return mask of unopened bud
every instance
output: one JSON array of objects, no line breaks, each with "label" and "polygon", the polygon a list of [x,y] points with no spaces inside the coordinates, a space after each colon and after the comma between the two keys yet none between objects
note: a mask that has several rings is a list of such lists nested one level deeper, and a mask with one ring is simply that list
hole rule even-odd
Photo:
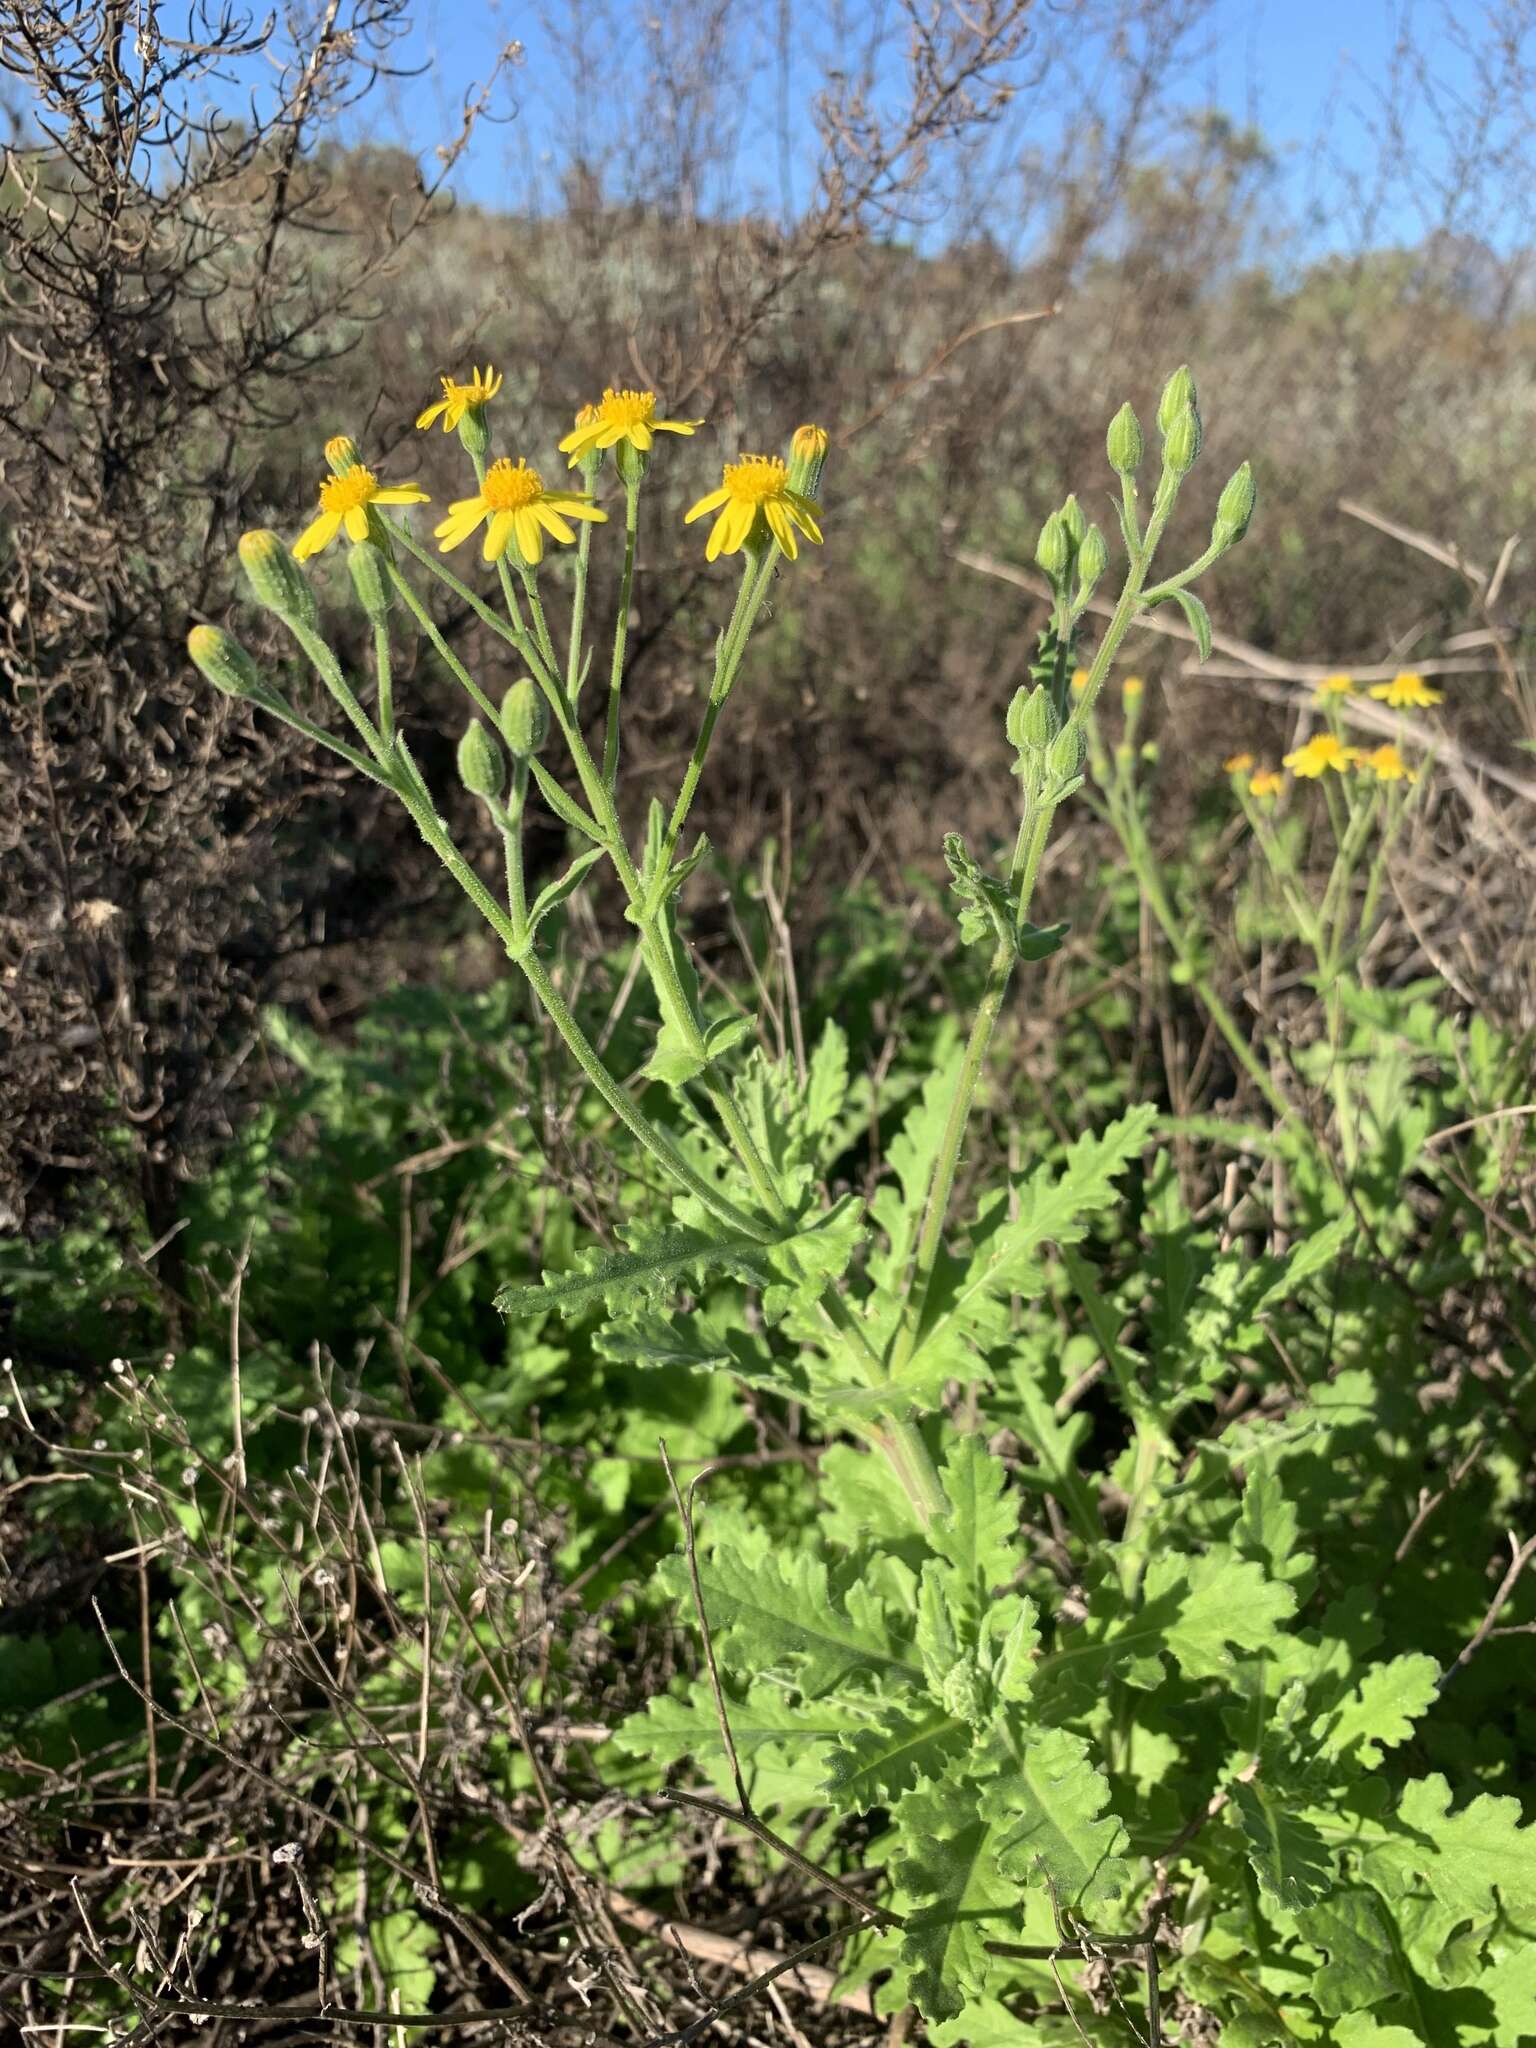
[{"label": "unopened bud", "polygon": [[324,453],[328,464],[336,476],[345,476],[352,470],[361,466],[361,458],[356,445],[349,436],[339,435],[329,440],[325,445]]},{"label": "unopened bud", "polygon": [[1060,514],[1052,513],[1042,525],[1036,549],[1036,561],[1053,583],[1058,582],[1066,575],[1072,556],[1072,540]]},{"label": "unopened bud", "polygon": [[1012,745],[1021,752],[1030,749],[1043,753],[1048,749],[1057,732],[1057,720],[1048,689],[1042,684],[1029,691],[1021,688],[1016,692],[1009,709],[1006,725],[1007,735]]},{"label": "unopened bud", "polygon": [[266,694],[259,671],[249,654],[232,636],[220,629],[209,625],[197,625],[188,634],[187,650],[191,659],[208,681],[225,694],[241,698],[260,697]]},{"label": "unopened bud", "polygon": [[1174,421],[1167,434],[1164,446],[1164,457],[1167,468],[1172,475],[1179,477],[1187,473],[1199,456],[1202,442],[1202,430],[1198,413],[1192,407]]},{"label": "unopened bud", "polygon": [[1198,410],[1198,398],[1192,374],[1187,366],[1181,366],[1167,381],[1160,399],[1157,414],[1157,421],[1160,431],[1166,437],[1180,417],[1188,410]]},{"label": "unopened bud", "polygon": [[358,599],[366,615],[376,625],[382,625],[387,619],[392,604],[392,591],[382,550],[370,543],[350,547],[347,553],[348,565]]},{"label": "unopened bud", "polygon": [[1086,599],[1103,575],[1108,565],[1108,545],[1102,532],[1095,524],[1087,529],[1079,546],[1077,558],[1080,597]]},{"label": "unopened bud", "polygon": [[825,429],[813,424],[805,424],[796,429],[791,439],[788,475],[788,488],[797,493],[815,499],[829,448],[829,437]]},{"label": "unopened bud", "polygon": [[1110,424],[1107,436],[1107,454],[1111,467],[1122,476],[1132,475],[1139,467],[1144,455],[1144,440],[1138,417],[1128,401],[1119,410]]},{"label": "unopened bud", "polygon": [[541,751],[549,731],[549,710],[544,696],[531,679],[523,678],[510,687],[503,698],[500,711],[500,723],[503,736],[515,758],[524,759]]},{"label": "unopened bud", "polygon": [[315,593],[307,575],[276,533],[268,529],[255,529],[243,535],[238,544],[237,553],[257,601],[288,623],[314,632],[318,627],[319,614]]},{"label": "unopened bud", "polygon": [[1256,490],[1250,463],[1244,462],[1229,480],[1221,493],[1212,532],[1212,547],[1229,548],[1242,539],[1247,531],[1254,509]]},{"label": "unopened bud", "polygon": [[1051,745],[1047,759],[1049,774],[1059,782],[1069,781],[1080,772],[1083,755],[1083,740],[1080,726],[1070,722],[1057,735]]},{"label": "unopened bud", "polygon": [[1062,522],[1075,546],[1080,545],[1085,535],[1087,523],[1074,493],[1069,495],[1059,511]]},{"label": "unopened bud", "polygon": [[474,796],[485,799],[495,799],[501,795],[505,782],[505,761],[500,749],[480,721],[474,720],[466,728],[457,749],[457,768],[462,785]]}]

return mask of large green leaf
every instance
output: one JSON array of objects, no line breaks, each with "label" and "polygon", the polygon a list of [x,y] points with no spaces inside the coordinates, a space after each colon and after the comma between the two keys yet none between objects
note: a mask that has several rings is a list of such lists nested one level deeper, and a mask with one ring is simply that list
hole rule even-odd
[{"label": "large green leaf", "polygon": [[1124,1858],[1128,1838],[1118,1818],[1107,1811],[1110,1789],[1084,1738],[1063,1728],[1049,1728],[1027,1736],[1017,1768],[986,1796],[989,1809],[995,1796],[1006,1803],[1014,1818],[1001,1864],[1022,1886],[1049,1881],[1059,1905],[1087,1916],[1122,1895],[1131,1872]]},{"label": "large green leaf", "polygon": [[[728,1647],[730,1668],[755,1674],[792,1662],[798,1684],[813,1697],[854,1676],[897,1676],[920,1682],[923,1672],[913,1649],[888,1627],[878,1597],[855,1585],[842,1603],[830,1595],[826,1562],[810,1552],[775,1548],[763,1531],[736,1524],[711,1554],[698,1560],[705,1613],[717,1642]],[[665,1561],[660,1574],[664,1588],[682,1603],[692,1598],[685,1559],[678,1557]]]}]

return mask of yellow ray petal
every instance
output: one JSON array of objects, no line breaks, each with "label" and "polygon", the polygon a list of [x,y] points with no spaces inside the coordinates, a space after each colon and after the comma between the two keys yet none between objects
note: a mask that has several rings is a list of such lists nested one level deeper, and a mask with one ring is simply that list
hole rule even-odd
[{"label": "yellow ray petal", "polygon": [[576,538],[575,531],[555,507],[546,500],[536,505],[533,510],[540,523],[556,540],[564,544],[573,544]]},{"label": "yellow ray petal", "polygon": [[487,562],[499,559],[504,554],[514,530],[515,516],[511,511],[499,511],[490,518],[483,545],[483,557]]},{"label": "yellow ray petal", "polygon": [[293,547],[292,552],[295,559],[302,562],[326,548],[336,536],[341,524],[341,514],[333,512],[326,512],[320,514],[305,530]]},{"label": "yellow ray petal", "polygon": [[689,523],[726,504],[730,498],[730,492],[724,488],[719,488],[698,500],[684,516],[684,524]]},{"label": "yellow ray petal", "polygon": [[770,529],[788,559],[792,561],[797,559],[798,549],[793,522],[786,504],[776,500],[769,500],[764,508]]},{"label": "yellow ray petal", "polygon": [[539,522],[535,516],[532,507],[523,507],[513,514],[518,545],[526,561],[531,565],[535,565],[541,560],[543,549],[543,537]]}]

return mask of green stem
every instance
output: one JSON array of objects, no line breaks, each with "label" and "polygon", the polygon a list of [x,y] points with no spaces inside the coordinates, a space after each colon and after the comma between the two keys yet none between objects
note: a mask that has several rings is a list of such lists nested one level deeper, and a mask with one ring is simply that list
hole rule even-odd
[{"label": "green stem", "polygon": [[543,1006],[580,1065],[594,1089],[644,1147],[717,1216],[733,1228],[762,1242],[771,1242],[773,1233],[737,1208],[690,1165],[612,1077],[581,1030],[538,957],[530,948],[518,962]]},{"label": "green stem", "polygon": [[552,678],[558,675],[558,663],[537,587],[537,574],[533,567],[520,563],[519,567],[538,646]]},{"label": "green stem", "polygon": [[679,842],[705,765],[716,724],[734,686],[755,619],[763,601],[779,551],[775,541],[756,570],[749,557],[730,620],[718,648],[715,673],[706,710],[667,829],[665,845],[669,859]]},{"label": "green stem", "polygon": [[620,708],[625,656],[632,598],[638,531],[639,480],[626,481],[625,549],[613,646],[603,761],[603,780],[610,789],[615,786],[618,772],[620,733]]},{"label": "green stem", "polygon": [[499,728],[498,714],[495,707],[452,650],[424,605],[397,565],[391,562],[389,568],[391,579],[442,662],[461,684],[495,731]]},{"label": "green stem", "polygon": [[574,707],[579,695],[582,679],[581,659],[586,597],[592,541],[593,521],[582,520],[578,537],[566,677],[566,693]]},{"label": "green stem", "polygon": [[387,624],[376,621],[374,628],[374,639],[377,694],[378,724],[383,743],[388,748],[394,737],[394,724],[391,651]]},{"label": "green stem", "polygon": [[299,624],[290,622],[290,628],[333,697],[363,739],[370,755],[388,769],[389,756],[379,733],[347,681],[333,652],[318,634]]}]

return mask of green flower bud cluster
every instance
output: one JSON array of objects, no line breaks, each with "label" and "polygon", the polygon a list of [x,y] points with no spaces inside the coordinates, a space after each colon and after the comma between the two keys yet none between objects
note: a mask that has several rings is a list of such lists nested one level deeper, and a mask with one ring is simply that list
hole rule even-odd
[{"label": "green flower bud cluster", "polygon": [[1088,524],[1074,494],[1068,496],[1059,510],[1050,514],[1042,527],[1036,547],[1036,560],[1051,582],[1057,603],[1069,621],[1080,615],[1107,568],[1109,558],[1107,542],[1099,526]]},{"label": "green flower bud cluster", "polygon": [[1192,468],[1201,451],[1203,433],[1194,378],[1187,366],[1183,366],[1167,381],[1159,403],[1157,421],[1163,437],[1165,468],[1176,478],[1180,478]]}]

